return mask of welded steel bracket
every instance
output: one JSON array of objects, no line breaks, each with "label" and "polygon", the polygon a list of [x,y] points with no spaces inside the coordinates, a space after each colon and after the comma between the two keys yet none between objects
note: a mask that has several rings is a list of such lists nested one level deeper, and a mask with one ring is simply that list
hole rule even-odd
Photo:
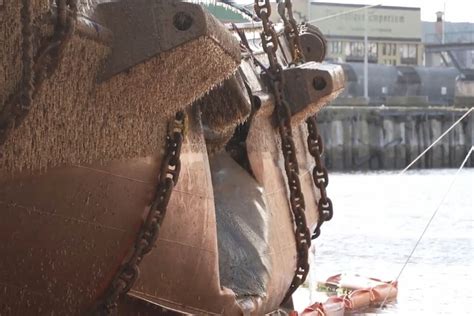
[{"label": "welded steel bracket", "polygon": [[293,116],[301,112],[306,111],[308,107],[314,107],[316,112],[325,105],[336,97],[343,90],[345,82],[344,72],[340,65],[328,64],[324,64],[313,62],[308,62],[295,67],[286,68],[284,71],[284,90],[285,98],[288,102]]},{"label": "welded steel bracket", "polygon": [[183,44],[206,36],[211,38],[237,60],[240,60],[240,50],[237,42],[221,23],[214,18],[211,14],[198,4],[184,2],[173,0],[124,0],[117,2],[107,2],[99,4],[97,8],[101,22],[113,32],[113,39],[112,52],[107,61],[100,80],[105,80],[161,53],[171,50]]}]

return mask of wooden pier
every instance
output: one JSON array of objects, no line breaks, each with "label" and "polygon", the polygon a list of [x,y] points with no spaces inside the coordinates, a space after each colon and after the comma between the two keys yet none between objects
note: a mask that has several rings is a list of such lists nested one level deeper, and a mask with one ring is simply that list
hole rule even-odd
[{"label": "wooden pier", "polygon": [[[324,159],[329,170],[401,170],[430,145],[468,110],[467,108],[441,107],[380,107],[358,106],[330,106],[321,111],[318,117],[319,128],[325,143]],[[425,155],[413,168],[445,168],[458,167],[473,144],[474,138],[474,114],[471,113]],[[474,167],[474,157],[470,158],[467,167]]]}]

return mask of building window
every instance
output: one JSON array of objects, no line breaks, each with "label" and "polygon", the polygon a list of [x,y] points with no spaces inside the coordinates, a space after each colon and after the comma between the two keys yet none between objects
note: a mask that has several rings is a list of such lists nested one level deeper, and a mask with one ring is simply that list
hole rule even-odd
[{"label": "building window", "polygon": [[417,45],[415,44],[401,44],[399,50],[400,56],[400,60],[402,64],[411,65],[416,65],[417,63]]},{"label": "building window", "polygon": [[369,42],[368,45],[368,56],[373,58],[377,58],[377,43]]},{"label": "building window", "polygon": [[396,44],[387,43],[383,43],[382,46],[382,55],[387,56],[396,56]]},{"label": "building window", "polygon": [[349,56],[356,56],[363,57],[364,55],[364,43],[362,42],[349,42],[347,46],[346,44],[346,55]]},{"label": "building window", "polygon": [[416,58],[417,56],[417,45],[415,44],[404,44],[400,45],[400,56],[403,58]]},{"label": "building window", "polygon": [[417,45],[412,45],[414,44],[410,45],[409,46],[408,54],[410,58],[416,58],[417,56]]},{"label": "building window", "polygon": [[334,54],[341,55],[343,51],[342,46],[343,48],[343,43],[340,41],[331,41],[329,47],[331,53]]}]

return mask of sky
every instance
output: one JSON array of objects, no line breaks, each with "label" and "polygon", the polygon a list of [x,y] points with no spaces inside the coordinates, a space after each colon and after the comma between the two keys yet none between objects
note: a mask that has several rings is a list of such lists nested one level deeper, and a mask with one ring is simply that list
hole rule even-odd
[{"label": "sky", "polygon": [[[443,11],[445,5],[445,20],[452,22],[469,22],[474,23],[474,0],[377,0],[361,0],[357,1],[347,0],[327,0],[317,1],[313,0],[313,2],[322,2],[345,3],[374,5],[377,4],[392,6],[421,7],[421,17],[423,21],[436,21],[435,11]],[[254,2],[250,0],[238,0],[238,2],[247,4]]]}]

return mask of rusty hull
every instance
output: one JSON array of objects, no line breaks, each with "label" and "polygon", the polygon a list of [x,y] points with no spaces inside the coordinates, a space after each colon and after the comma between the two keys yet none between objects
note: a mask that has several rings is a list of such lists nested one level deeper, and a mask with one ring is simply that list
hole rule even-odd
[{"label": "rusty hull", "polygon": [[[6,172],[0,169],[0,209],[4,218],[0,223],[0,254],[2,258],[0,268],[0,314],[27,314],[48,315],[54,313],[71,315],[86,314],[105,289],[134,243],[156,189],[161,155],[158,150],[153,155],[110,161],[104,164],[68,165],[37,171]],[[133,311],[152,312],[150,306],[159,305],[178,311],[197,314],[236,315],[246,314],[259,315],[276,311],[292,281],[296,260],[294,230],[278,134],[275,129],[272,98],[249,58],[245,57],[241,64],[241,72],[260,108],[253,118],[246,143],[249,161],[255,178],[264,189],[268,209],[271,214],[269,244],[272,276],[268,283],[266,296],[245,303],[231,290],[220,285],[214,198],[207,148],[200,116],[195,107],[189,108],[189,126],[182,150],[182,169],[180,179],[174,190],[156,247],[142,262],[140,277],[119,310],[124,314]],[[142,38],[134,38],[150,25],[145,22],[134,25],[140,15],[133,15],[124,25],[108,21],[113,34],[112,55],[104,69],[102,80],[125,70],[166,49],[166,43],[156,43],[164,36],[159,27]],[[289,80],[298,83],[287,87],[287,95],[295,95],[298,105],[294,118],[302,118],[313,114],[342,90],[341,69],[313,63],[309,69],[302,66],[288,73]],[[311,176],[313,161],[306,148],[307,130],[295,120],[294,131],[302,188],[306,199],[308,226],[314,227],[319,219],[315,201],[319,197]],[[234,58],[240,58],[239,49],[231,35],[207,13],[193,7],[191,18],[201,21],[199,34],[207,33],[229,51]],[[138,6],[144,15],[166,6],[178,13],[191,4],[154,1],[149,7],[150,0],[139,0]],[[123,7],[131,8],[129,0],[122,3],[104,4],[99,15],[107,22],[107,14],[124,14]],[[328,88],[315,90],[314,77],[323,77]],[[141,49],[126,51],[127,41],[131,41]],[[186,25],[186,17],[178,20]]]},{"label": "rusty hull", "polygon": [[[213,191],[207,156],[203,154],[202,163],[196,164],[194,169],[186,169],[185,179],[180,181],[170,203],[169,210],[155,250],[141,263],[141,276],[130,293],[131,296],[175,310],[195,314],[234,315],[262,315],[277,310],[292,280],[296,261],[296,254],[293,221],[289,204],[283,158],[281,152],[279,136],[275,128],[273,116],[274,104],[250,59],[246,58],[241,62],[241,72],[246,83],[250,85],[254,99],[258,99],[261,106],[253,118],[246,142],[248,157],[254,177],[264,190],[267,210],[271,215],[268,225],[269,229],[269,251],[266,255],[271,265],[271,275],[265,297],[238,297],[231,289],[223,288],[219,280],[216,222],[214,199],[219,199]],[[301,109],[293,116],[314,115],[329,101],[342,91],[344,83],[342,75],[342,67],[310,63],[298,84],[289,83],[288,90],[294,89],[305,95],[305,99],[300,101]],[[318,211],[316,202],[320,197],[313,183],[312,172],[314,161],[306,146],[308,134],[306,126],[295,121],[293,130],[300,171],[300,179],[306,202],[306,213],[308,226],[313,230],[318,220]],[[328,84],[322,89],[313,85],[314,78],[321,78]],[[206,144],[202,142],[202,151],[206,150]],[[239,102],[235,99],[233,103],[237,107]],[[309,82],[303,85],[303,79]],[[247,101],[241,100],[242,105]]]},{"label": "rusty hull", "polygon": [[[161,148],[156,148],[153,154],[141,157],[126,158],[91,164],[69,164],[37,170],[0,170],[0,209],[3,219],[0,223],[0,286],[0,315],[44,315],[59,314],[72,315],[87,314],[105,289],[133,245],[156,189],[160,163],[162,157]],[[237,66],[240,59],[240,50],[237,42],[214,17],[195,4],[182,4],[181,12],[191,11],[199,25],[199,31],[179,43],[171,43],[164,49],[144,48],[141,53],[133,58],[125,55],[125,61],[119,65],[112,63],[108,77],[132,69],[146,58],[159,58],[162,52],[173,54],[173,46],[199,39],[204,35],[211,38],[227,58]],[[207,155],[199,128],[200,121],[191,115],[190,125],[182,153],[183,173],[180,186],[174,192],[174,211],[179,214],[182,204],[181,200],[187,200],[194,177],[206,178]],[[94,40],[105,44],[114,42],[121,34],[114,34],[104,20],[81,16],[78,20],[75,36]],[[209,197],[205,198],[207,188],[200,187],[191,203],[198,201],[199,208],[208,209]],[[231,72],[216,74],[216,79],[200,91],[194,91],[195,96],[202,95],[226,77],[231,76]],[[175,76],[155,80],[168,80],[172,86],[180,85],[182,78]],[[168,4],[175,1],[141,1],[142,4],[151,3],[158,6]],[[190,104],[169,104],[175,108],[185,108]],[[111,57],[119,53],[117,46],[113,46]],[[203,73],[202,81],[209,80],[209,74]],[[89,80],[92,78],[75,78],[71,73],[73,80]],[[62,102],[60,90],[55,102]],[[172,230],[182,225],[181,221],[178,225],[169,226]],[[170,253],[169,258],[175,258],[178,254]],[[196,69],[204,69],[207,65],[199,65]],[[50,84],[57,85],[53,76]],[[141,95],[129,96],[139,100]],[[173,223],[173,216],[165,221]],[[74,58],[81,58],[80,51]],[[145,34],[133,34],[138,38]],[[148,117],[152,122],[158,118]],[[203,226],[204,236],[207,226]],[[171,24],[166,27],[175,27]],[[162,140],[164,146],[164,134]]]},{"label": "rusty hull", "polygon": [[97,6],[97,16],[113,33],[112,53],[108,59],[99,80],[105,80],[135,65],[161,53],[172,49],[185,43],[204,37],[212,38],[230,55],[235,59],[240,59],[240,51],[235,49],[235,40],[229,37],[229,32],[210,14],[202,6],[190,3],[172,0],[162,0],[158,1],[148,0],[125,0],[118,2],[103,2]]}]

